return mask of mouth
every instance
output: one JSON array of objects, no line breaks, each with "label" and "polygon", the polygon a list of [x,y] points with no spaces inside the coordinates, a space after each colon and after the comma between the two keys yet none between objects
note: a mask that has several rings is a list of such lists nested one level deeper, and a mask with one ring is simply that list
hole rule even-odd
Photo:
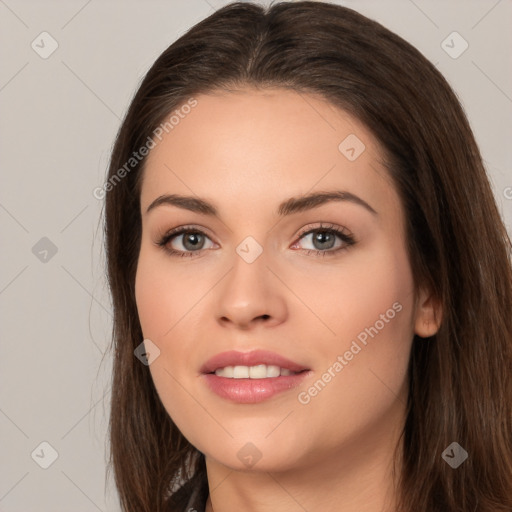
[{"label": "mouth", "polygon": [[294,372],[287,368],[282,368],[276,365],[259,364],[254,366],[244,366],[240,365],[234,366],[228,366],[216,369],[215,372],[211,372],[210,374],[215,374],[216,376],[234,379],[255,379],[276,378],[282,376],[288,376],[295,375],[302,372]]},{"label": "mouth", "polygon": [[257,403],[268,399],[275,395],[286,391],[298,386],[307,375],[311,373],[310,369],[303,365],[290,360],[272,352],[256,350],[251,352],[242,352],[232,351],[219,354],[208,360],[200,370],[205,381],[210,390],[222,398],[236,403]]}]

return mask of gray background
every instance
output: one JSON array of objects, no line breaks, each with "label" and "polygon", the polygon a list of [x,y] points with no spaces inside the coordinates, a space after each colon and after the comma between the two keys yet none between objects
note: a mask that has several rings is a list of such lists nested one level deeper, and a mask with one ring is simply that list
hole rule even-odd
[{"label": "gray background", "polygon": [[[103,182],[115,133],[140,79],[160,53],[191,26],[228,2],[212,0],[132,1],[119,2],[92,0],[54,1],[0,0],[1,59],[0,82],[2,185],[0,189],[0,220],[3,238],[0,259],[0,297],[2,354],[0,370],[0,510],[4,512],[22,511],[119,511],[115,489],[105,483],[111,358],[106,349],[110,341],[111,309],[105,282],[100,218],[102,205],[91,192]],[[510,233],[512,214],[511,142],[512,138],[512,81],[510,64],[512,1],[491,1],[339,1],[384,24],[420,49],[449,80],[464,105],[487,165],[497,201]],[[456,30],[470,46],[457,58],[450,57],[441,43]],[[32,41],[47,52],[51,41],[38,36],[45,30],[58,42],[58,49],[45,60],[31,47]],[[452,53],[462,50],[462,40],[447,38]],[[52,462],[52,448],[40,444],[46,440],[59,456],[46,470],[39,466]]]}]

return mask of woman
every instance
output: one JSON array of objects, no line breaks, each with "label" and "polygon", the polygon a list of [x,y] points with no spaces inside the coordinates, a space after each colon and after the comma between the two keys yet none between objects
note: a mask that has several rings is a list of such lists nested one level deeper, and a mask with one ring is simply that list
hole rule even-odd
[{"label": "woman", "polygon": [[492,512],[512,510],[512,276],[509,237],[500,218],[474,137],[456,97],[442,76],[417,50],[385,28],[350,9],[321,2],[276,3],[268,9],[247,2],[228,5],[201,22],[163,52],[142,81],[118,133],[106,185],[106,239],[109,279],[114,309],[114,374],[110,424],[111,462],[124,511],[203,510],[313,510],[433,512],[469,511]]}]

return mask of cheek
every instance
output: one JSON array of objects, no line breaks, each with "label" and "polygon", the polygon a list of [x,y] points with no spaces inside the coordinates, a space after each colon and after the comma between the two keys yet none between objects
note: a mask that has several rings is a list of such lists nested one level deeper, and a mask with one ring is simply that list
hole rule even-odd
[{"label": "cheek", "polygon": [[[373,261],[371,265],[355,268],[350,277],[350,291],[343,296],[344,306],[341,316],[346,326],[350,326],[349,335],[354,338],[361,333],[371,332],[376,336],[374,328],[388,336],[401,330],[404,325],[409,325],[413,297],[412,290],[413,284],[407,261],[391,253]],[[364,340],[364,334],[359,337]]]},{"label": "cheek", "polygon": [[[337,333],[333,343],[323,344],[323,364],[316,376],[318,385],[313,384],[319,391],[311,390],[314,397],[306,407],[313,416],[322,417],[326,410],[334,418],[338,417],[344,428],[354,431],[373,425],[387,412],[405,389],[408,364],[413,333],[413,281],[405,251],[397,251],[395,246],[395,250],[383,251],[358,258],[358,262],[350,267],[350,271],[331,281],[329,291],[336,300],[324,302],[323,316],[330,319],[329,326]],[[347,411],[351,412],[347,422]],[[309,397],[303,395],[305,402]]]},{"label": "cheek", "polygon": [[382,376],[383,380],[389,379],[399,386],[399,381],[407,365],[409,351],[413,333],[413,278],[405,251],[390,246],[388,250],[383,250],[370,257],[368,261],[354,268],[350,278],[351,284],[350,293],[344,296],[344,307],[337,325],[343,334],[341,340],[345,350],[358,351],[358,345],[361,349],[357,356],[358,364],[364,365],[367,374],[374,367],[377,374]]},{"label": "cheek", "polygon": [[[146,265],[142,259],[138,266],[135,285],[135,295],[138,313],[141,326],[144,337],[150,339],[155,342],[162,336],[166,323],[169,324],[171,317],[170,313],[173,309],[172,305],[171,296],[164,293],[165,289],[165,281],[154,266]],[[166,325],[168,329],[171,325]]]},{"label": "cheek", "polygon": [[140,254],[135,281],[135,295],[139,318],[144,336],[157,343],[167,335],[174,327],[192,308],[197,299],[194,292],[197,288],[197,282],[191,278],[184,278],[183,273],[178,276],[163,256],[152,253],[143,247]]},{"label": "cheek", "polygon": [[[341,266],[317,270],[314,275],[287,276],[288,280],[294,283],[294,293],[302,299],[308,310],[306,316],[307,322],[302,327],[311,333],[306,339],[317,339],[322,342],[312,347],[316,352],[332,358],[332,354],[349,349],[351,341],[359,336],[364,342],[365,336],[371,340],[368,330],[375,335],[375,323],[378,333],[377,338],[385,337],[397,340],[408,337],[409,330],[412,334],[413,279],[405,250],[399,247],[384,244],[376,243],[362,251],[348,255]],[[301,323],[300,315],[295,315]]]},{"label": "cheek", "polygon": [[[139,318],[144,338],[149,339],[159,347],[160,355],[149,367],[156,390],[166,410],[180,430],[188,432],[201,411],[194,409],[194,402],[186,391],[187,382],[183,374],[193,366],[189,347],[186,342],[186,327],[194,323],[194,304],[198,299],[192,291],[194,287],[181,277],[176,275],[165,261],[142,248],[138,264],[135,285],[135,294]],[[192,435],[194,442],[199,441]]]}]

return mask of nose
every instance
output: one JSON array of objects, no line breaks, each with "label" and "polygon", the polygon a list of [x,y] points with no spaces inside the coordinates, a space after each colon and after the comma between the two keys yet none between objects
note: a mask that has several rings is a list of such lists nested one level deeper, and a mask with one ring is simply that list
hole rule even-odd
[{"label": "nose", "polygon": [[286,305],[285,288],[275,274],[267,265],[267,260],[263,253],[250,264],[237,255],[234,259],[232,267],[219,285],[217,294],[215,298],[218,322],[223,326],[245,330],[249,330],[260,323],[270,328],[284,322],[288,313]]}]

